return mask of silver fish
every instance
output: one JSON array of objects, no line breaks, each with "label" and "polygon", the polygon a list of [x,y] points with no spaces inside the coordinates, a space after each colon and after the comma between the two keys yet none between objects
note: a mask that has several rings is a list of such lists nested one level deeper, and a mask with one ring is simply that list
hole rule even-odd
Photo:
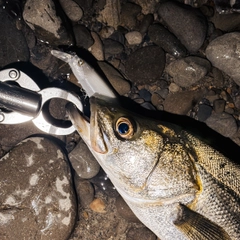
[{"label": "silver fish", "polygon": [[71,120],[81,136],[118,191],[139,219],[162,240],[217,239],[240,239],[240,167],[232,162],[222,154],[189,133],[173,125],[139,116],[103,100],[95,98],[90,98],[91,112],[90,123],[72,106],[68,109]]}]

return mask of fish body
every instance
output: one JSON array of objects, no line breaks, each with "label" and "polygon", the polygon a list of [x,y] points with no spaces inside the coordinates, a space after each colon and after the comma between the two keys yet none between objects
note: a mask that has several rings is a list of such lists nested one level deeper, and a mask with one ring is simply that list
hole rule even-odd
[{"label": "fish body", "polygon": [[74,125],[83,139],[118,191],[138,218],[162,240],[209,239],[240,239],[240,168],[223,155],[191,134],[174,125],[139,116],[119,107],[100,99],[90,98],[91,112],[90,123],[73,107],[69,107],[69,115]]}]

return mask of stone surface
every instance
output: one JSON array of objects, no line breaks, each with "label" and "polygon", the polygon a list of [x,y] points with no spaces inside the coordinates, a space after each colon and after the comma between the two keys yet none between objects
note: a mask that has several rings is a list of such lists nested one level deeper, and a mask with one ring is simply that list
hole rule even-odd
[{"label": "stone surface", "polygon": [[152,240],[156,240],[157,238],[155,234],[151,232],[148,228],[144,227],[138,228],[136,228],[133,227],[128,230],[126,240],[136,240],[143,239]]},{"label": "stone surface", "polygon": [[100,167],[100,166],[93,155],[91,153],[86,145],[83,141],[80,141],[75,147],[69,154],[69,159],[75,171],[78,175],[80,177],[85,179],[89,179],[97,175],[99,171]]},{"label": "stone surface", "polygon": [[130,85],[128,81],[126,81],[119,71],[118,71],[113,67],[109,64],[105,62],[98,62],[99,65],[102,70],[106,76],[110,83],[119,95],[123,95],[128,93],[130,90]]},{"label": "stone surface", "polygon": [[206,121],[208,117],[209,118],[211,115],[212,111],[212,107],[206,104],[201,104],[200,103],[199,108],[197,115],[197,119],[202,122]]},{"label": "stone surface", "polygon": [[155,13],[156,11],[156,7],[158,3],[158,1],[156,0],[133,0],[133,2],[134,2],[140,6],[141,6],[142,10],[143,15],[144,14]]},{"label": "stone surface", "polygon": [[59,0],[60,3],[64,11],[70,20],[76,22],[80,20],[81,20],[81,19],[83,15],[83,10],[81,8],[75,1],[71,0],[72,1],[66,0]]},{"label": "stone surface", "polygon": [[1,219],[0,230],[2,239],[12,240],[17,239],[50,239],[63,240],[68,238],[72,230],[75,223],[76,213],[76,208],[75,197],[72,185],[70,170],[63,154],[59,147],[47,139],[35,137],[23,141],[14,148],[0,160],[1,195],[0,198],[1,206],[0,211]]},{"label": "stone surface", "polygon": [[147,46],[149,47],[144,47],[137,50],[131,54],[129,56],[126,62],[126,73],[129,79],[135,84],[141,84],[154,82],[160,79],[162,75],[163,70],[165,66],[165,55],[163,51],[160,47],[154,46]]},{"label": "stone surface", "polygon": [[122,52],[124,48],[124,46],[119,42],[109,38],[103,40],[104,50],[105,55],[114,55],[122,53]]},{"label": "stone surface", "polygon": [[206,55],[209,60],[212,64],[214,66],[218,68],[223,71],[231,77],[232,77],[235,82],[239,85],[240,85],[240,60],[239,62],[240,54],[240,33],[238,32],[231,32],[233,33],[228,33],[213,40],[208,46],[206,50]]},{"label": "stone surface", "polygon": [[169,1],[161,4],[159,8],[158,12],[160,16],[168,27],[169,30],[176,35],[176,36],[181,42],[188,50],[188,51],[192,53],[197,52],[202,45],[205,39],[207,31],[207,27],[206,20],[203,14],[197,9],[191,7],[187,5],[174,1]]},{"label": "stone surface", "polygon": [[205,59],[197,57],[191,56],[189,57],[188,57],[171,62],[166,68],[166,72],[173,77],[173,81],[178,85],[182,87],[188,87],[196,83],[200,80],[207,74],[210,69],[211,66],[209,62]]},{"label": "stone surface", "polygon": [[177,58],[183,57],[186,56],[187,52],[186,48],[182,45],[182,43],[178,40],[176,36],[175,36],[164,27],[163,25],[159,24],[154,24],[153,26],[152,24],[149,28],[148,34],[151,40],[152,41],[157,45],[161,47],[168,53]]},{"label": "stone surface", "polygon": [[78,24],[73,27],[73,30],[76,42],[76,45],[81,48],[82,47],[86,49],[87,49],[93,45],[94,41],[90,32],[84,25]]},{"label": "stone surface", "polygon": [[132,32],[127,32],[129,33],[125,34],[125,37],[129,45],[138,45],[142,42],[143,38],[141,33],[137,31],[130,31]]},{"label": "stone surface", "polygon": [[104,59],[103,45],[101,40],[98,34],[94,32],[91,32],[92,37],[94,41],[94,43],[89,49],[89,50],[98,61],[103,61]]}]

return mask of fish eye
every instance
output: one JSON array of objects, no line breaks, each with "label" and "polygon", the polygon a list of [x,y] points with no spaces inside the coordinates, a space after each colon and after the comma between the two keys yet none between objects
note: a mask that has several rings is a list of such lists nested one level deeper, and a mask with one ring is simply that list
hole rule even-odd
[{"label": "fish eye", "polygon": [[117,133],[120,137],[125,139],[129,139],[133,136],[134,132],[134,126],[133,122],[129,119],[125,117],[120,117],[116,122],[115,129]]}]

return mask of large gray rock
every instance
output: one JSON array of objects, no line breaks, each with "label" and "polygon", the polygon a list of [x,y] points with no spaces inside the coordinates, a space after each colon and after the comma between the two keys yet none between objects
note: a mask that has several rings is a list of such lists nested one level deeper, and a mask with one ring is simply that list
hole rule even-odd
[{"label": "large gray rock", "polygon": [[47,139],[35,137],[23,141],[14,148],[0,160],[0,184],[1,188],[0,201],[0,233],[1,239],[13,240],[17,239],[21,240],[25,239],[46,240],[64,240],[69,237],[75,223],[76,213],[76,207],[74,191],[72,185],[70,170],[63,153],[57,145]]},{"label": "large gray rock", "polygon": [[231,77],[232,77],[235,82],[239,85],[240,85],[240,32],[231,32],[233,33],[228,33],[213,40],[208,46],[206,50],[206,54],[207,58],[211,61],[212,65],[223,71]]}]

